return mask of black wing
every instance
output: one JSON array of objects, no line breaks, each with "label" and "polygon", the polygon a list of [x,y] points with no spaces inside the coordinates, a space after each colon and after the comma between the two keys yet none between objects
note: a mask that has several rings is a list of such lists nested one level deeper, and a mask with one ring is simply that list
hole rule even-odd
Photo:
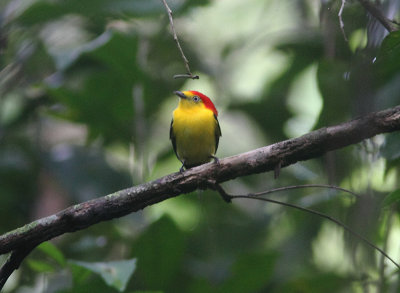
[{"label": "black wing", "polygon": [[215,154],[217,151],[219,143],[219,139],[222,135],[222,134],[219,123],[217,116],[214,114],[215,121],[216,121],[215,138],[215,144],[216,142],[215,149]]},{"label": "black wing", "polygon": [[178,154],[177,156],[176,145],[176,138],[173,131],[173,119],[171,120],[170,129],[170,136],[169,136],[172,143],[173,149],[175,153],[179,160]]}]

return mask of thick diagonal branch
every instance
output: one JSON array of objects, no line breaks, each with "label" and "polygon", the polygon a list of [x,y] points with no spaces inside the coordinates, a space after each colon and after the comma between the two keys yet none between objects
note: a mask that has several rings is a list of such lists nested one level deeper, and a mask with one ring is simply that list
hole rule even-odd
[{"label": "thick diagonal branch", "polygon": [[210,163],[190,169],[182,173],[174,173],[147,183],[120,191],[70,207],[56,214],[38,220],[0,236],[0,255],[26,247],[34,246],[65,233],[84,229],[97,223],[126,215],[167,199],[199,189],[204,189],[210,186],[210,182],[217,184],[243,176],[274,170],[278,165],[282,168],[297,162],[315,158],[327,152],[351,145],[376,135],[400,130],[400,106],[367,115],[348,122],[314,131],[300,137],[280,142],[231,157],[220,159],[218,164]]}]

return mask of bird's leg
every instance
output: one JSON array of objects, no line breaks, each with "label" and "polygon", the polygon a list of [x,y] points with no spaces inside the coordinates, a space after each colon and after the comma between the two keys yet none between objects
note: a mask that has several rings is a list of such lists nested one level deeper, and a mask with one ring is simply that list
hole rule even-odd
[{"label": "bird's leg", "polygon": [[220,164],[219,160],[216,156],[212,155],[210,155],[210,159],[211,157],[214,161],[214,164],[215,162],[218,166]]},{"label": "bird's leg", "polygon": [[182,173],[184,172],[186,168],[185,165],[185,161],[180,161],[182,162],[182,166],[180,168],[179,172]]}]

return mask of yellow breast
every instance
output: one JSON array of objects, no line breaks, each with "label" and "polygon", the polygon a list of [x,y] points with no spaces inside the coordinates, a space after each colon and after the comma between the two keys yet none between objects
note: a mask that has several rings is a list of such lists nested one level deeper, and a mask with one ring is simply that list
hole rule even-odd
[{"label": "yellow breast", "polygon": [[216,132],[217,122],[212,111],[208,109],[202,104],[194,106],[186,107],[180,104],[180,105],[173,113],[173,131],[176,141],[176,150],[178,158],[188,167],[202,164],[210,161],[212,155],[214,155],[216,151]]}]

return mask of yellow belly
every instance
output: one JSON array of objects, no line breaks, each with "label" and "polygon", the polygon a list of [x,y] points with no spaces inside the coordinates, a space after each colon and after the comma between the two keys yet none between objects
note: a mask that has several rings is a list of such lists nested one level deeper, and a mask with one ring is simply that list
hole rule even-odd
[{"label": "yellow belly", "polygon": [[217,121],[215,120],[213,112],[208,109],[202,108],[195,111],[176,109],[173,114],[173,130],[176,141],[176,150],[178,158],[188,167],[202,164],[210,161],[212,155],[214,155],[216,150],[216,134]]}]

